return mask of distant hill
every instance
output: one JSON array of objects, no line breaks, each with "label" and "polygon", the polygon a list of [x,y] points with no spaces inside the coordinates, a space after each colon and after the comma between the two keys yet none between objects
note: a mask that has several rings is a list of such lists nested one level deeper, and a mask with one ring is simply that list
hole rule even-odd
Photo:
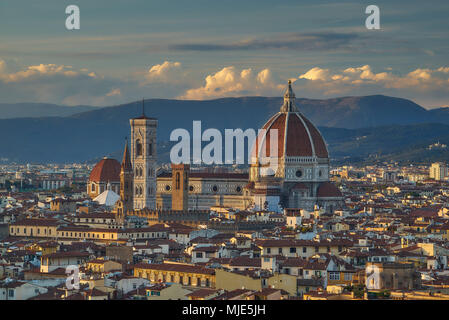
[{"label": "distant hill", "polygon": [[[444,108],[429,111],[408,100],[383,96],[368,96],[364,97],[348,97],[325,100],[296,99],[299,109],[321,129],[328,144],[333,158],[341,159],[358,157],[364,159],[373,155],[396,153],[407,148],[413,150],[437,141],[449,144],[449,112]],[[122,151],[125,136],[129,136],[129,119],[138,116],[142,113],[142,102],[133,102],[117,106],[100,108],[61,117],[20,118],[0,120],[0,135],[5,138],[0,140],[0,159],[24,162],[55,162],[86,161]],[[202,120],[202,129],[216,128],[222,131],[226,128],[259,128],[279,109],[282,102],[282,98],[250,97],[198,101],[159,99],[145,100],[145,111],[147,115],[158,118],[158,142],[168,142],[171,131],[177,128],[184,128],[191,131],[193,120]],[[161,147],[161,154],[168,152]]]},{"label": "distant hill", "polygon": [[436,123],[430,123],[426,124],[398,125],[383,126],[371,128],[351,129],[326,128],[321,127],[320,129],[329,146],[330,152],[334,160],[355,162],[360,161],[377,161],[392,160],[402,162],[420,163],[438,161],[447,161],[449,158],[449,149],[438,149],[428,150],[429,145],[438,142],[449,146],[449,125]]},{"label": "distant hill", "polygon": [[53,104],[43,103],[0,103],[0,119],[18,118],[29,117],[37,118],[41,117],[64,116],[69,116],[78,113],[92,110],[97,109],[97,107],[85,106],[62,106]]},{"label": "distant hill", "polygon": [[379,95],[372,96],[336,98],[325,100],[318,100],[298,99],[298,103],[306,116],[310,118],[316,124],[320,126],[347,128],[359,128],[374,127],[395,124],[399,125],[420,123],[439,122],[449,124],[449,113],[439,112],[436,110],[429,111],[410,100]]}]

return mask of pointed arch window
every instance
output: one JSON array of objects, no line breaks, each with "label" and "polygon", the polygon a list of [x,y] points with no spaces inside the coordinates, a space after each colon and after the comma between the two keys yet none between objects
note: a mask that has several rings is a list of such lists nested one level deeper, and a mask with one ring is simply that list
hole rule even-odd
[{"label": "pointed arch window", "polygon": [[136,143],[136,156],[142,156],[142,144],[139,138],[138,140],[137,138]]}]

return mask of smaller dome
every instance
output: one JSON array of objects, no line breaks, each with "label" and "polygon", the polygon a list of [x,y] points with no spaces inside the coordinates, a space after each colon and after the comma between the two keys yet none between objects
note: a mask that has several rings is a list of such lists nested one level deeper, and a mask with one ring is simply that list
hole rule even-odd
[{"label": "smaller dome", "polygon": [[321,198],[325,198],[342,197],[342,193],[340,191],[335,185],[330,182],[322,182],[318,188],[317,193],[317,197]]},{"label": "smaller dome", "polygon": [[121,165],[117,160],[105,157],[99,162],[95,165],[90,174],[89,181],[94,182],[120,182],[120,175]]}]

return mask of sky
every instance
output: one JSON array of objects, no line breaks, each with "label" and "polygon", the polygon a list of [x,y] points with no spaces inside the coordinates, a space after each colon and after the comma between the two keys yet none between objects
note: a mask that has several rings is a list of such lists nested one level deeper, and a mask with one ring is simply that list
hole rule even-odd
[{"label": "sky", "polygon": [[[116,0],[69,0],[1,0],[0,5],[0,103],[27,102],[44,102],[67,105],[92,105],[97,106],[116,105],[145,98],[210,99],[241,96],[281,96],[289,79],[293,80],[296,97],[320,99],[348,96],[380,94],[410,99],[426,108],[449,107],[449,0],[328,1],[312,0],[169,0]],[[368,5],[377,5],[380,11],[380,30],[368,30],[364,24],[369,15],[364,12]],[[65,11],[68,5],[77,5],[80,10],[80,30],[67,30],[65,22],[68,15]]]}]

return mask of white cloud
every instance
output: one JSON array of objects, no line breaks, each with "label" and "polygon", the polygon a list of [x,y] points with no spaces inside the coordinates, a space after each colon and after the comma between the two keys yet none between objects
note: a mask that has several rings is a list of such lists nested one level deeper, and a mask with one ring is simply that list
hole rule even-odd
[{"label": "white cloud", "polygon": [[329,70],[327,69],[322,69],[318,67],[314,67],[304,74],[303,74],[299,76],[299,79],[316,80],[327,80],[329,77]]},{"label": "white cloud", "polygon": [[181,99],[191,99],[196,100],[220,98],[221,97],[229,97],[251,95],[264,95],[276,93],[278,94],[279,88],[273,79],[272,72],[267,68],[255,73],[251,68],[250,68],[239,71],[233,66],[228,66],[213,74],[206,76],[204,86],[197,88],[187,90],[184,95],[180,96]]},{"label": "white cloud", "polygon": [[107,79],[85,68],[77,69],[69,65],[45,64],[40,64],[20,67],[20,69],[8,72],[8,66],[4,60],[0,59],[0,95],[2,98],[2,102],[43,102],[60,103],[70,105],[84,104],[101,105],[107,103],[111,103],[116,97],[120,95],[120,90],[117,86],[116,80],[111,79]]},{"label": "white cloud", "polygon": [[173,81],[177,82],[181,76],[181,62],[174,62],[166,61],[161,64],[154,65],[150,67],[145,77],[149,82],[169,82]]},{"label": "white cloud", "polygon": [[[73,70],[72,66],[59,65],[53,64],[44,64],[28,66],[25,70],[23,70],[13,73],[8,73],[4,72],[4,60],[0,70],[0,79],[6,82],[17,82],[24,81],[30,79],[35,79],[40,77],[61,75],[67,77],[75,77],[84,74],[89,74],[87,69],[76,71]],[[95,73],[91,73],[90,77],[95,77]]]},{"label": "white cloud", "polygon": [[[121,104],[143,98],[174,98],[199,100],[241,96],[282,96],[288,78],[279,76],[270,68],[263,67],[258,69],[232,66],[227,66],[210,73],[203,78],[200,74],[201,70],[193,69],[185,69],[181,62],[165,61],[123,78],[109,77],[83,67],[53,64],[39,64],[27,66],[21,66],[12,61],[0,60],[0,102],[47,102],[72,105],[84,104],[101,106]],[[347,95],[362,95],[381,94],[407,98],[426,106],[448,105],[449,97],[449,66],[427,67],[416,67],[401,74],[390,67],[377,70],[368,64],[335,69],[312,66],[294,78],[296,96],[308,98],[328,98]]]},{"label": "white cloud", "polygon": [[448,99],[449,95],[449,91],[447,73],[449,73],[449,67],[441,67],[433,69],[427,68],[417,68],[403,75],[394,73],[392,67],[386,68],[389,72],[375,72],[370,65],[362,65],[364,66],[350,67],[332,72],[328,69],[324,69],[319,67],[310,68],[306,73],[298,75],[298,79],[302,80],[301,85],[301,91],[315,97],[350,95],[383,94],[403,97],[415,100],[419,103],[425,100],[432,101],[443,101]]}]

